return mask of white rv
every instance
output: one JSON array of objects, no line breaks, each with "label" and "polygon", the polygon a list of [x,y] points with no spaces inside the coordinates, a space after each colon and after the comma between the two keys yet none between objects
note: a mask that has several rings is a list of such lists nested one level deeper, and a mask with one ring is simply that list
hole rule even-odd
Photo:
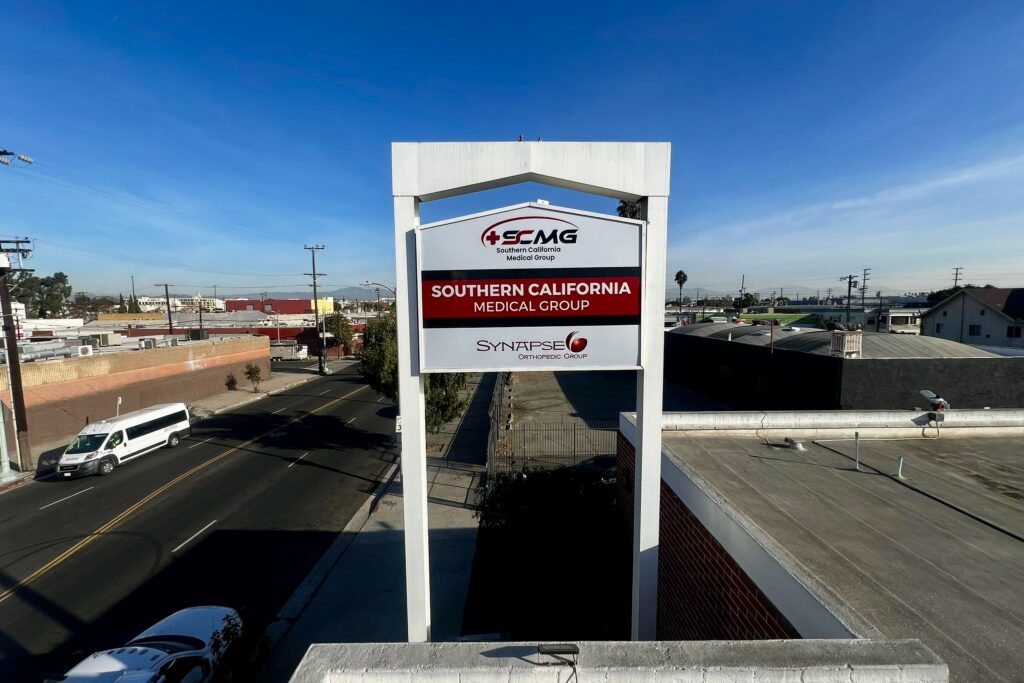
[{"label": "white rv", "polygon": [[190,434],[190,420],[186,405],[182,403],[158,405],[87,425],[71,443],[58,461],[57,472],[59,477],[66,478],[96,474],[108,475],[119,465],[164,446],[172,448],[178,445],[182,437]]}]

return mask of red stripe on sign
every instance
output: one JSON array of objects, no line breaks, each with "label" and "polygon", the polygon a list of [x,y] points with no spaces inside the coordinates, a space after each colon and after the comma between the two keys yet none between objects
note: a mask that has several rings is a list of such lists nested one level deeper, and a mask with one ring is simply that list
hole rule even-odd
[{"label": "red stripe on sign", "polygon": [[635,316],[640,314],[640,277],[601,277],[451,280],[424,280],[422,284],[422,316],[424,320],[456,318],[463,319],[568,316]]}]

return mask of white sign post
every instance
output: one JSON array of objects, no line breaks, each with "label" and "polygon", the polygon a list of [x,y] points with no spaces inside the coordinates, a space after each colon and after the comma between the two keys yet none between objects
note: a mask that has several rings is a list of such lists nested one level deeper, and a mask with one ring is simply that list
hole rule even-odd
[{"label": "white sign post", "polygon": [[[424,373],[454,371],[632,369],[638,371],[634,502],[632,638],[652,641],[656,636],[664,330],[663,326],[666,285],[667,210],[671,148],[668,143],[394,143],[392,149],[395,225],[401,464],[404,506],[408,641],[429,642],[431,626],[424,401]],[[530,181],[639,203],[643,221],[535,204],[525,204],[419,227],[419,203]]]}]

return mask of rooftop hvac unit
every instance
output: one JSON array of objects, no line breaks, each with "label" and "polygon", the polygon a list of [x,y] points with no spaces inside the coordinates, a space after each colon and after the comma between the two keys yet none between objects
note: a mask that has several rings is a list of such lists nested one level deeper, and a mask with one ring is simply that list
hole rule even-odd
[{"label": "rooftop hvac unit", "polygon": [[94,347],[90,345],[86,346],[80,346],[76,347],[77,355],[80,357],[92,356],[94,353]]},{"label": "rooftop hvac unit", "polygon": [[172,337],[169,341],[169,345],[172,346],[177,346],[179,345],[179,341],[177,337]]},{"label": "rooftop hvac unit", "polygon": [[858,358],[862,356],[863,331],[841,331],[837,330],[832,332],[831,347],[831,355],[843,358]]},{"label": "rooftop hvac unit", "polygon": [[139,349],[156,349],[156,340],[151,338],[145,338],[139,340]]}]

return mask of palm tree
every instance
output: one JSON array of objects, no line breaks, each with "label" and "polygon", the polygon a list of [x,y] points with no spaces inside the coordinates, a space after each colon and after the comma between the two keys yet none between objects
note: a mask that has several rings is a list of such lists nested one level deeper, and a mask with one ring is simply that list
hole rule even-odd
[{"label": "palm tree", "polygon": [[679,289],[679,304],[681,308],[682,302],[682,298],[681,291],[683,286],[687,282],[688,278],[687,274],[684,271],[680,270],[676,272],[674,279],[678,285]]},{"label": "palm tree", "polygon": [[639,219],[641,218],[640,211],[640,202],[632,202],[625,200],[620,200],[617,210],[618,216],[626,218]]}]

